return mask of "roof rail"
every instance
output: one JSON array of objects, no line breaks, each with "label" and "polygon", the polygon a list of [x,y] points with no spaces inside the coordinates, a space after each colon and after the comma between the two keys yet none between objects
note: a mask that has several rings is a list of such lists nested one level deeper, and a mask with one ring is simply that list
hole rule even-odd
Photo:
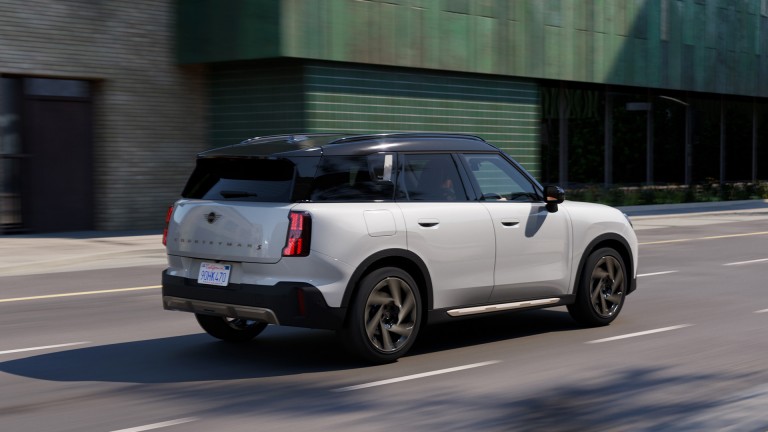
[{"label": "roof rail", "polygon": [[264,140],[268,140],[283,139],[290,141],[300,141],[299,137],[319,137],[326,136],[349,135],[349,134],[342,132],[337,133],[302,133],[280,134],[273,135],[259,136],[248,138],[234,145],[239,145],[252,144],[258,141]]},{"label": "roof rail", "polygon": [[426,132],[393,132],[391,133],[370,134],[356,135],[351,135],[343,137],[329,143],[330,144],[334,144],[346,142],[351,142],[363,140],[386,138],[451,138],[471,139],[478,141],[485,142],[485,140],[478,136],[470,134],[454,133]]}]

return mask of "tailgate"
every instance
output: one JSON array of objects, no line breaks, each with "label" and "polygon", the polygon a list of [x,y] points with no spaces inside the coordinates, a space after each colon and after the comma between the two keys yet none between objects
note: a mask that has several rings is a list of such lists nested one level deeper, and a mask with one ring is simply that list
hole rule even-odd
[{"label": "tailgate", "polygon": [[276,263],[281,259],[286,240],[289,222],[289,213],[293,204],[287,203],[237,202],[221,202],[205,200],[181,200],[177,203],[168,227],[167,254],[195,258],[239,262]]}]

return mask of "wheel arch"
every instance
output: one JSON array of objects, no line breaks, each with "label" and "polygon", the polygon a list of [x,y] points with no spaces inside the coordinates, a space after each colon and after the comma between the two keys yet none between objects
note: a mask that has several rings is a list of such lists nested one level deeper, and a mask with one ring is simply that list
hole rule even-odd
[{"label": "wheel arch", "polygon": [[349,280],[342,298],[341,306],[347,308],[353,297],[358,285],[363,278],[370,273],[378,269],[385,267],[395,267],[400,268],[409,273],[413,278],[420,288],[419,291],[425,312],[433,308],[433,298],[431,278],[426,265],[420,257],[414,253],[406,250],[398,249],[388,249],[377,252],[365,259],[355,270]]},{"label": "wheel arch", "polygon": [[595,251],[601,248],[606,247],[612,248],[618,252],[625,264],[629,281],[627,295],[633,292],[636,288],[636,279],[633,274],[634,264],[634,259],[632,255],[631,248],[627,240],[619,234],[611,233],[606,233],[597,237],[590,242],[582,255],[578,265],[576,276],[574,283],[574,290],[573,294],[576,294],[581,278],[585,263],[589,256]]}]

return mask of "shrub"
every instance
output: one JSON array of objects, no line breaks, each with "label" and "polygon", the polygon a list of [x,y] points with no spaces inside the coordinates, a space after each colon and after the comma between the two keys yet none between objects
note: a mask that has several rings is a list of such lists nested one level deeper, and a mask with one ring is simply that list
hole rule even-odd
[{"label": "shrub", "polygon": [[649,186],[618,186],[607,188],[595,185],[579,185],[568,189],[566,195],[570,200],[602,203],[613,206],[625,206],[655,204],[669,204],[691,202],[703,202],[760,199],[768,199],[768,182],[746,183],[730,183],[720,184],[712,179],[704,183],[690,186],[684,185]]}]

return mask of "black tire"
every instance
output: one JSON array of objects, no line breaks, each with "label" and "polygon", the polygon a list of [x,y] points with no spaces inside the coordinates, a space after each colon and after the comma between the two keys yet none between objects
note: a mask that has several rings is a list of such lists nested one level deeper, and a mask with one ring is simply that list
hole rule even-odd
[{"label": "black tire", "polygon": [[422,305],[419,290],[413,278],[406,272],[398,268],[386,267],[372,272],[361,281],[350,306],[348,323],[340,333],[349,351],[368,362],[379,364],[394,362],[408,351],[415,341],[422,319]]},{"label": "black tire", "polygon": [[602,248],[591,253],[584,264],[576,294],[575,302],[566,306],[570,314],[580,324],[591,327],[608,325],[617,317],[623,307],[629,282],[625,265],[621,255],[612,248]]},{"label": "black tire", "polygon": [[266,328],[268,324],[264,322],[236,318],[216,316],[201,314],[195,314],[197,320],[201,327],[210,335],[216,338],[229,342],[241,343],[250,341],[258,335]]}]

